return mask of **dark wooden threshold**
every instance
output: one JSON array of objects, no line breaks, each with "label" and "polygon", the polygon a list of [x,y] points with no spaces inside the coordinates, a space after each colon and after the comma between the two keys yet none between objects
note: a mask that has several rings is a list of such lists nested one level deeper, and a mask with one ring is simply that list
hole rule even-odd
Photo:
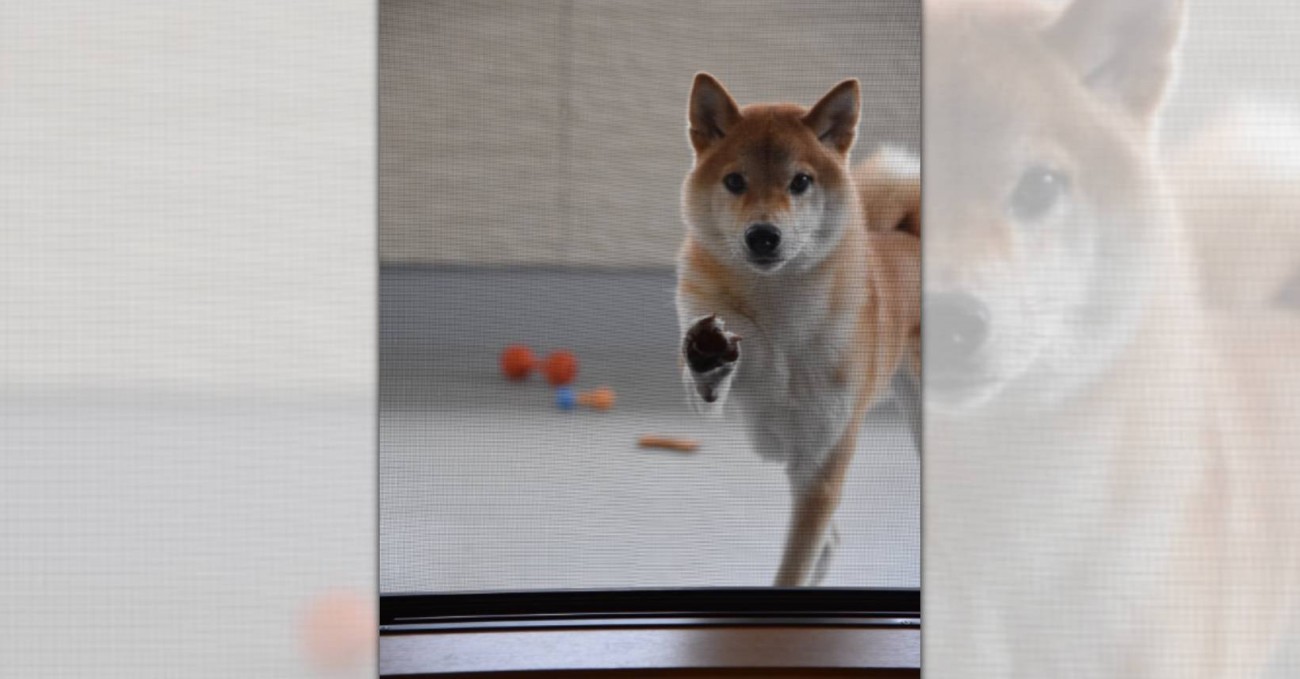
[{"label": "dark wooden threshold", "polygon": [[660,679],[838,679],[918,679],[921,670],[766,670],[755,667],[741,667],[741,669],[721,670],[596,670],[517,672],[474,672],[470,674],[442,674],[440,679]]},{"label": "dark wooden threshold", "polygon": [[[762,676],[759,671],[773,672],[770,676],[916,676],[920,663],[920,628],[823,627],[801,625],[765,627],[575,628],[562,630],[445,632],[384,635],[380,638],[380,675],[384,677],[442,677],[473,674],[477,676],[575,676],[576,672],[599,671],[594,676],[638,676],[693,677]],[[889,673],[863,674],[863,670],[885,670]]]}]

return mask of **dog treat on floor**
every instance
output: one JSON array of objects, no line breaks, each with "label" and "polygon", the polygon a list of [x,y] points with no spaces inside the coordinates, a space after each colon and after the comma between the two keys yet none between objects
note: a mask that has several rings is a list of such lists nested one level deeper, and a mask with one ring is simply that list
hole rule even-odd
[{"label": "dog treat on floor", "polygon": [[656,448],[672,450],[683,452],[691,452],[697,449],[699,445],[697,441],[686,439],[653,435],[644,435],[639,438],[638,443],[639,446],[649,448]]}]

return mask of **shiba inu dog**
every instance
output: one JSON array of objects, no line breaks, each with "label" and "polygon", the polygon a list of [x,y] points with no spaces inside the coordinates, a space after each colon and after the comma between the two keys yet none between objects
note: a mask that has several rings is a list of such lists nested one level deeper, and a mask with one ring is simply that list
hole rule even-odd
[{"label": "shiba inu dog", "polygon": [[[1157,145],[1162,102],[1175,72],[1185,9],[1179,0],[1075,0],[1057,12],[1037,2],[928,2],[925,7],[925,434],[924,464],[926,672],[937,677],[1299,677],[1297,594],[1300,590],[1300,479],[1294,422],[1261,382],[1288,367],[1275,359],[1285,341],[1272,343],[1272,369],[1237,370],[1242,360],[1269,358],[1259,343],[1228,342],[1201,301],[1196,257]],[[1227,325],[1253,332],[1267,324],[1237,319]]]},{"label": "shiba inu dog", "polygon": [[679,255],[677,305],[682,336],[682,372],[691,398],[704,411],[714,410],[730,399],[743,408],[754,447],[764,459],[785,463],[795,501],[783,559],[774,583],[779,586],[815,585],[824,574],[836,535],[831,523],[864,414],[887,388],[898,368],[919,359],[919,180],[916,160],[887,150],[855,170],[848,165],[859,117],[859,84],[853,79],[838,84],[810,109],[787,104],[739,106],[717,80],[704,73],[696,75],[688,103],[689,138],[696,160],[683,186],[683,213],[688,231]]}]

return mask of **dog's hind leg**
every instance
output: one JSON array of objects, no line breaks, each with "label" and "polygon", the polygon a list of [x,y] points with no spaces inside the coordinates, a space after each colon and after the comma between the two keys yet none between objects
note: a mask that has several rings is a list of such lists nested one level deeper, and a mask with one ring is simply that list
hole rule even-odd
[{"label": "dog's hind leg", "polygon": [[809,583],[810,586],[819,586],[824,580],[829,570],[829,565],[840,542],[840,537],[837,525],[833,518],[827,535],[813,571],[813,575]]},{"label": "dog's hind leg", "polygon": [[920,378],[909,369],[904,367],[897,372],[893,379],[893,389],[896,405],[903,416],[905,424],[909,429],[918,455],[921,451],[922,437],[922,411]]},{"label": "dog's hind leg", "polygon": [[784,556],[774,584],[779,587],[809,586],[819,579],[817,571],[822,570],[822,576],[827,564],[820,563],[820,559],[828,559],[833,548],[832,516],[838,506],[845,476],[856,447],[857,431],[861,417],[855,417],[819,468],[808,473],[794,466],[789,471],[795,496],[794,509],[787,535]]}]

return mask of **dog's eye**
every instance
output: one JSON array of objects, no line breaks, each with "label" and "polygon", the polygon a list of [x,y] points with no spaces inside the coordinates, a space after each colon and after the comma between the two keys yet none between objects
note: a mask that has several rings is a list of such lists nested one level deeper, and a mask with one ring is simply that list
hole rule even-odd
[{"label": "dog's eye", "polygon": [[744,192],[746,188],[746,181],[744,177],[738,173],[730,173],[723,178],[723,183],[727,190],[734,194],[738,195]]},{"label": "dog's eye", "polygon": [[1016,218],[1031,221],[1042,217],[1049,212],[1068,188],[1068,179],[1058,172],[1042,167],[1033,167],[1026,171],[1021,177],[1011,197],[1011,211]]},{"label": "dog's eye", "polygon": [[809,175],[802,173],[798,173],[792,180],[789,187],[790,192],[795,195],[799,195],[805,192],[811,185],[813,181]]}]

